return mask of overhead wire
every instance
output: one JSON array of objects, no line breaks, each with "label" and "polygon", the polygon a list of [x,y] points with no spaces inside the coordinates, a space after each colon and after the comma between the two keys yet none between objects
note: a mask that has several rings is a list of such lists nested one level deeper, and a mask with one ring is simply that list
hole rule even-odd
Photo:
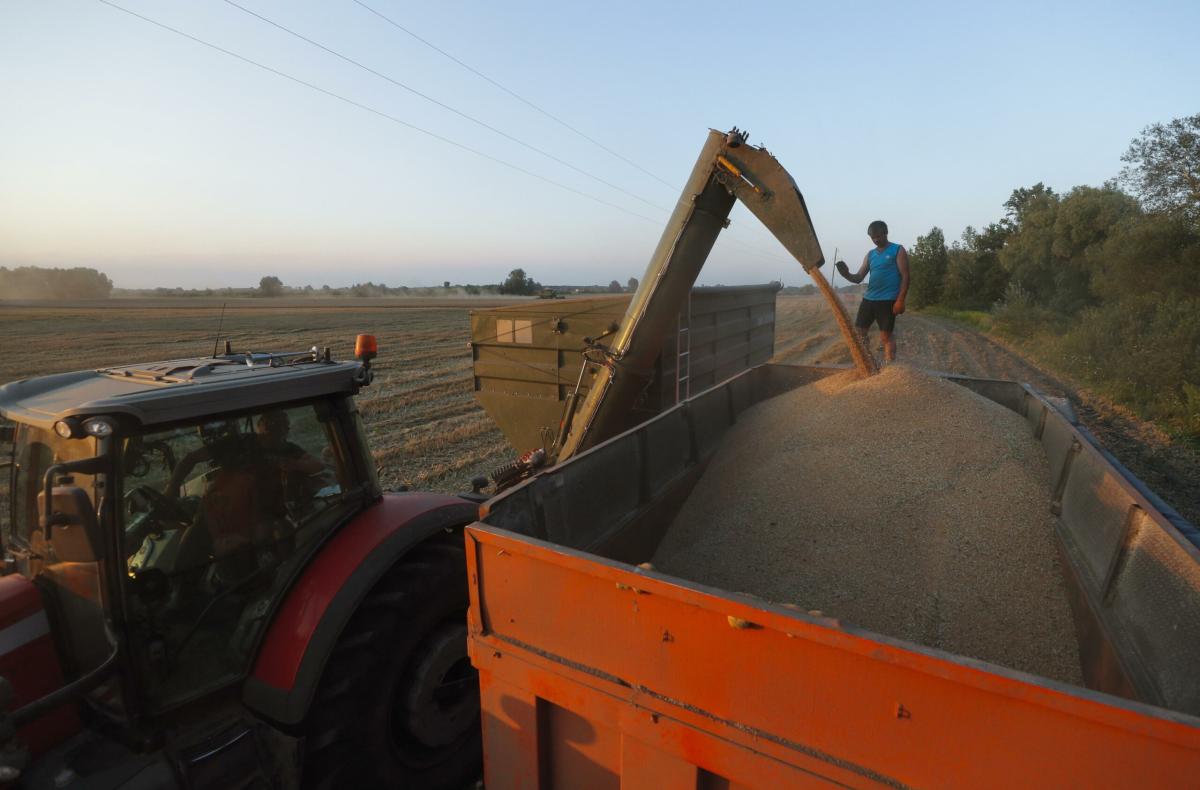
[{"label": "overhead wire", "polygon": [[225,3],[271,26],[392,84],[525,148],[573,170],[597,182],[659,210],[670,211],[666,207],[659,205],[548,152],[452,106],[416,89],[409,85],[287,27],[232,0],[224,0]]},{"label": "overhead wire", "polygon": [[595,139],[553,114],[427,40],[360,0],[353,0],[356,4],[467,70],[577,135],[665,186],[675,190],[679,188]]},{"label": "overhead wire", "polygon": [[[351,0],[356,4],[422,44],[440,54],[475,75],[509,95],[559,124],[618,159],[652,178],[668,188],[679,190],[678,186],[672,184],[586,134],[562,119],[527,99],[503,84],[444,50],[361,0]],[[730,234],[728,237],[731,242],[762,257],[777,261],[791,261],[791,259],[762,250]],[[232,0],[224,0],[235,5]],[[653,205],[650,201],[642,200]]]},{"label": "overhead wire", "polygon": [[199,38],[188,33],[124,7],[110,0],[96,0],[101,3],[160,28],[278,76],[378,116],[409,129],[564,190],[659,226],[662,221],[654,219],[547,177],[401,119],[388,113],[311,83],[228,49]]},{"label": "overhead wire", "polygon": [[[253,66],[393,122],[404,127],[589,200],[657,225],[662,222],[575,188],[406,121],[393,115],[309,82],[117,4],[111,0],[97,0],[101,3],[160,28]],[[666,209],[583,171],[579,168],[470,116],[366,66],[282,26],[230,0],[224,0],[230,5],[338,57],[485,127],[506,138],[517,142],[617,190],[661,210]],[[730,241],[763,258],[779,261],[790,259],[763,251],[732,235],[727,235]]]}]

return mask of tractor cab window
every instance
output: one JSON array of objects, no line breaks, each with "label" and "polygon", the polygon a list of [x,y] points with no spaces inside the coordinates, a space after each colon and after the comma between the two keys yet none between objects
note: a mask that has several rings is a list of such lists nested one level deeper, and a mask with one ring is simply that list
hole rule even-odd
[{"label": "tractor cab window", "polygon": [[274,603],[312,548],[346,515],[352,474],[332,411],[324,402],[283,409],[277,408],[132,436],[125,441],[122,455],[124,543],[130,588],[129,606],[147,672],[151,706],[168,707],[243,676]]}]

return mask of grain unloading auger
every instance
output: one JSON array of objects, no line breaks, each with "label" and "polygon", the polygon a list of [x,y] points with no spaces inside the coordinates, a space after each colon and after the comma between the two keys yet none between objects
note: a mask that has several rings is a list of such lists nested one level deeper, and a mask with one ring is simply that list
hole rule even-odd
[{"label": "grain unloading auger", "polygon": [[747,135],[736,128],[726,134],[712,129],[624,317],[606,348],[594,343],[587,358],[596,377],[582,402],[577,404],[578,393],[569,400],[556,446],[547,449],[549,460],[557,463],[612,436],[652,377],[656,358],[670,324],[674,322],[719,234],[729,223],[728,216],[735,201],[740,199],[798,261],[828,301],[858,369],[866,376],[877,371],[876,363],[852,326],[844,307],[820,271],[824,259],[805,202],[792,177],[765,148],[747,145]]}]

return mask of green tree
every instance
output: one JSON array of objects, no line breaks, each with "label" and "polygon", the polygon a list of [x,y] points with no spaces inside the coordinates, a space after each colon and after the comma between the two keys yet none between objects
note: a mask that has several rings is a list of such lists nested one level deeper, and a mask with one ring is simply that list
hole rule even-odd
[{"label": "green tree", "polygon": [[610,282],[607,290],[611,293],[621,293],[623,290],[618,280],[614,280]]},{"label": "green tree", "polygon": [[1200,437],[1200,300],[1176,293],[1164,297],[1133,295],[1121,300],[1119,304],[1084,310],[1078,323],[1063,339],[1064,352],[1078,374],[1090,383],[1101,383],[1115,398],[1132,406],[1143,416],[1175,425],[1195,438]]},{"label": "green tree", "polygon": [[540,291],[541,285],[526,274],[523,269],[519,268],[511,271],[506,279],[500,286],[500,294],[530,295]]},{"label": "green tree", "polygon": [[1140,212],[1135,200],[1112,186],[1101,187],[1078,187],[1061,197],[1049,191],[1016,190],[1007,204],[1011,208],[1006,223],[1006,239],[998,254],[999,261],[1019,288],[1030,296],[1032,303],[1068,316],[1095,302],[1091,289],[1091,279],[1096,266],[1096,254],[1110,234],[1125,222],[1135,220]]},{"label": "green tree", "polygon": [[1010,232],[1010,226],[1002,223],[993,223],[981,232],[969,226],[965,229],[961,240],[953,243],[947,254],[946,272],[942,288],[941,302],[949,306],[962,309],[989,310],[1004,294],[1009,278],[999,259],[999,255]]},{"label": "green tree", "polygon": [[1149,296],[1163,298],[1176,294],[1200,300],[1200,229],[1178,214],[1151,214],[1136,221],[1124,222],[1112,231],[1104,243],[1093,255],[1093,291],[1097,298],[1109,303],[1115,303],[1133,296]]},{"label": "green tree", "polygon": [[1048,201],[1057,201],[1057,196],[1053,190],[1039,182],[1032,187],[1015,189],[1003,205],[1006,209],[1006,216],[1004,221],[1010,225],[1019,227],[1023,223],[1030,212],[1035,212],[1044,207]]},{"label": "green tree", "polygon": [[626,289],[628,292],[632,293],[637,291],[639,286],[639,280],[635,277],[630,277],[627,282]]},{"label": "green tree", "polygon": [[283,284],[279,277],[275,276],[265,276],[260,279],[258,290],[259,295],[265,297],[275,297],[282,296],[283,292]]},{"label": "green tree", "polygon": [[1121,159],[1129,165],[1120,172],[1120,182],[1141,200],[1142,205],[1150,212],[1180,213],[1192,222],[1200,222],[1200,113],[1187,117],[1177,118],[1166,124],[1154,124],[1145,128],[1139,137],[1134,139]]},{"label": "green tree", "polygon": [[939,303],[942,298],[943,287],[948,265],[948,253],[945,243],[943,231],[935,226],[924,236],[919,236],[913,248],[909,251],[910,283],[907,299],[910,305],[917,309]]}]

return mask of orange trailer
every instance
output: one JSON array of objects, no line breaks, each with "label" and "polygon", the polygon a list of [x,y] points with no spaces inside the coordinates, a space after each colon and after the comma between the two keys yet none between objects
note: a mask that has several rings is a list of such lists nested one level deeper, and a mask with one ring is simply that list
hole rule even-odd
[{"label": "orange trailer", "polygon": [[[490,500],[466,534],[470,593],[469,648],[482,691],[486,786],[490,789],[570,787],[792,787],[831,783],[854,786],[1191,786],[1200,779],[1200,727],[1191,665],[1200,605],[1200,553],[1176,525],[1060,411],[1030,388],[1010,382],[955,379],[1023,414],[1046,448],[1056,478],[1055,510],[1088,688],[1077,687],[895,639],[739,594],[705,587],[633,565],[647,558],[738,413],[764,397],[825,374],[817,369],[767,365],[749,371]],[[1102,557],[1107,573],[1093,580],[1088,558]]]},{"label": "orange trailer", "polygon": [[468,527],[471,658],[480,671],[487,788],[639,788],[796,787],[829,783],[857,786],[1191,786],[1200,767],[1200,720],[891,639],[746,597],[701,588],[499,529]]}]

